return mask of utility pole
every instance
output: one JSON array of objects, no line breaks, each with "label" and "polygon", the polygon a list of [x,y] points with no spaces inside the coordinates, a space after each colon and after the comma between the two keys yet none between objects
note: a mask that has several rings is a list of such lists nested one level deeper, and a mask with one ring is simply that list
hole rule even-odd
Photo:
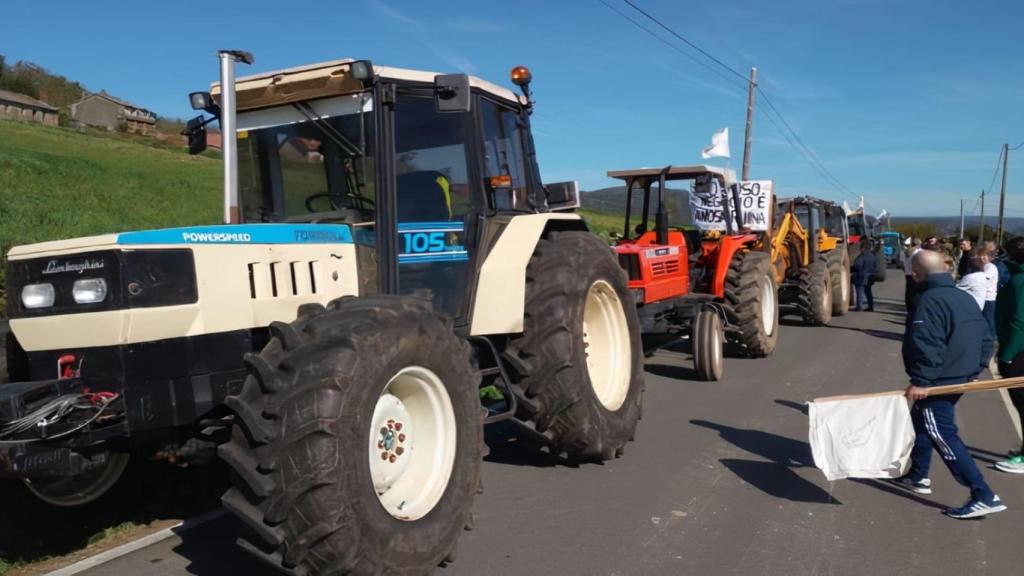
[{"label": "utility pole", "polygon": [[961,198],[960,203],[960,233],[958,239],[964,238],[964,223],[965,225],[964,216],[964,199]]},{"label": "utility pole", "polygon": [[984,225],[985,227],[984,220],[985,194],[985,190],[982,189],[980,199],[980,225],[979,236],[978,240],[979,246],[984,240],[984,232],[985,234]]},{"label": "utility pole", "polygon": [[1002,245],[1004,229],[1004,207],[1007,179],[1008,144],[1004,142],[1003,152],[1002,180],[999,207],[997,243],[997,247]]},{"label": "utility pole", "polygon": [[748,90],[748,105],[746,119],[745,136],[741,179],[745,181],[749,180],[749,170],[751,147],[753,114],[757,81],[757,67],[751,68]]}]

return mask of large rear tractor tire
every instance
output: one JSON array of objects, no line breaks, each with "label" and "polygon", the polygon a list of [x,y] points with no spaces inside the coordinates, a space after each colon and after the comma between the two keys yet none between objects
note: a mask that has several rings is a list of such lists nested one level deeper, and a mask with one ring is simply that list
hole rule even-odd
[{"label": "large rear tractor tire", "polygon": [[520,419],[530,422],[550,443],[551,453],[575,461],[607,460],[621,455],[626,443],[633,438],[640,415],[643,389],[643,354],[636,308],[626,277],[607,245],[587,231],[551,232],[539,241],[527,269],[524,333],[510,342],[510,352],[517,354],[521,369],[515,384],[533,405],[521,407]]},{"label": "large rear tractor tire", "polygon": [[831,322],[833,309],[833,293],[831,277],[825,258],[820,258],[800,272],[800,289],[801,297],[805,302],[805,307],[804,321],[808,324],[814,326],[822,326],[827,325]]},{"label": "large rear tractor tire", "polygon": [[295,322],[271,324],[272,339],[260,353],[246,356],[249,373],[241,393],[226,400],[236,419],[231,440],[219,448],[219,454],[234,470],[233,488],[222,497],[224,507],[240,518],[247,529],[241,545],[266,561],[299,574],[332,575],[426,574],[451,556],[459,536],[470,520],[471,505],[479,486],[483,413],[478,398],[479,372],[473,365],[468,344],[453,334],[451,323],[433,312],[428,303],[410,298],[382,296],[338,299],[328,306],[303,305]]},{"label": "large rear tractor tire", "polygon": [[772,353],[777,345],[779,316],[778,292],[769,255],[763,252],[747,251],[737,251],[733,257],[725,278],[725,300],[731,312],[727,319],[740,330],[735,340],[741,346],[744,354],[750,357],[763,357]]},{"label": "large rear tractor tire", "polygon": [[832,315],[836,317],[842,316],[848,313],[852,298],[852,290],[849,255],[847,250],[843,247],[839,247],[827,253],[826,257],[832,285]]},{"label": "large rear tractor tire", "polygon": [[712,310],[701,310],[694,320],[691,339],[695,373],[700,380],[709,381],[717,381],[721,379],[724,371],[724,359],[723,355],[724,335],[723,325],[718,313]]}]

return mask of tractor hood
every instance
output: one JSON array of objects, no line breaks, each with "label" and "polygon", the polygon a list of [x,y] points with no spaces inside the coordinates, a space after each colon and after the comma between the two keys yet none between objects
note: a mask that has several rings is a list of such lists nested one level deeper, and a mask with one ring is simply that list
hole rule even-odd
[{"label": "tractor hood", "polygon": [[[350,225],[305,223],[201,226],[129,232],[22,246],[10,250],[7,280],[10,329],[28,352],[136,344],[264,327],[275,321],[292,321],[300,304],[317,302],[323,305],[338,297],[360,293],[353,229]],[[28,285],[41,294],[49,294],[49,303],[28,305],[23,291]],[[85,300],[78,283],[102,286],[99,298]]]},{"label": "tractor hood", "polygon": [[13,247],[7,255],[11,260],[50,255],[72,253],[96,249],[146,245],[229,244],[300,244],[353,243],[353,235],[350,226],[339,224],[256,224],[252,225],[212,225],[127,232],[45,242]]}]

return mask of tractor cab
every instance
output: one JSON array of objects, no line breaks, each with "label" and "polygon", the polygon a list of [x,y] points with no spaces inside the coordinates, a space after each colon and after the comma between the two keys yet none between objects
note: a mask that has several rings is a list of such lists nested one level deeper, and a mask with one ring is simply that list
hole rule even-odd
[{"label": "tractor cab", "polygon": [[[557,210],[574,199],[565,197],[565,185],[542,185],[530,133],[529,71],[523,66],[513,70],[513,81],[523,89],[521,94],[465,74],[443,74],[375,65],[367,60],[338,60],[238,78],[234,85],[236,115],[233,131],[237,156],[238,187],[224,198],[231,224],[254,225],[275,224],[315,226],[321,235],[345,228],[357,254],[359,294],[420,294],[432,301],[436,309],[455,318],[458,325],[466,326],[472,317],[470,292],[486,239],[495,235],[501,226],[491,216],[541,213]],[[223,94],[219,82],[207,93],[192,94],[193,106],[220,117]],[[195,119],[189,142],[199,140],[203,120]],[[202,152],[202,144],[190,146],[192,153]]]}]

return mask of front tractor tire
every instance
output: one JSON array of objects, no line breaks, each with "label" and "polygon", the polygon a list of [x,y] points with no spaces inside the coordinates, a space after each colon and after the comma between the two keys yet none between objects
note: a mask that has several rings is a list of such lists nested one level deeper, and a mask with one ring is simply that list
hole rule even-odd
[{"label": "front tractor tire", "polygon": [[643,353],[636,309],[625,275],[607,245],[591,233],[582,231],[550,232],[539,241],[527,269],[524,332],[509,344],[521,369],[515,384],[530,402],[521,404],[519,418],[528,422],[549,440],[551,453],[572,462],[608,460],[621,455],[627,442],[633,438],[640,417],[643,388]]},{"label": "front tractor tire", "polygon": [[822,257],[800,271],[799,291],[805,307],[804,320],[807,324],[814,326],[824,326],[831,323],[833,312],[833,289],[831,277],[826,260]]},{"label": "front tractor tire", "polygon": [[478,396],[480,374],[472,363],[468,344],[453,334],[451,323],[434,313],[427,302],[401,297],[344,298],[328,306],[303,305],[295,322],[271,324],[272,339],[260,353],[246,356],[249,373],[241,393],[226,400],[235,417],[232,439],[218,450],[233,470],[233,488],[222,497],[224,507],[241,519],[247,530],[241,545],[263,559],[298,574],[333,575],[424,574],[452,556],[458,537],[470,521],[470,507],[478,488],[483,445],[481,408]]},{"label": "front tractor tire", "polygon": [[826,258],[832,286],[832,316],[839,317],[848,313],[852,299],[852,295],[849,254],[846,248],[841,246],[827,253]]},{"label": "front tractor tire", "polygon": [[724,371],[724,357],[723,353],[724,333],[722,321],[716,310],[706,309],[700,311],[694,320],[691,336],[694,369],[699,379],[705,381],[717,381],[721,379]]},{"label": "front tractor tire", "polygon": [[725,281],[725,301],[727,305],[728,319],[739,331],[734,337],[747,357],[765,357],[773,352],[777,344],[779,319],[778,292],[769,255],[763,252],[747,251],[737,251],[730,262]]}]

